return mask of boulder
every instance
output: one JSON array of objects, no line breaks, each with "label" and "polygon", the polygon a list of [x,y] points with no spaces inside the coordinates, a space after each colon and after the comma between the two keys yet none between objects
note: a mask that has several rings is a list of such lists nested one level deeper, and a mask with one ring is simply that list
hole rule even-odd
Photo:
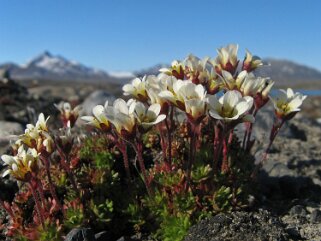
[{"label": "boulder", "polygon": [[93,241],[95,240],[95,236],[92,230],[93,229],[87,228],[74,228],[68,233],[65,239],[65,241]]},{"label": "boulder", "polygon": [[115,97],[109,93],[105,91],[101,90],[97,90],[92,93],[86,98],[82,104],[82,115],[92,115],[92,109],[97,105],[104,105],[107,100],[111,103],[112,102],[115,100]]},{"label": "boulder", "polygon": [[20,123],[5,121],[1,121],[0,119],[0,155],[4,153],[8,149],[10,145],[10,141],[16,140],[14,139],[16,138],[12,135],[16,135],[23,134],[24,130],[22,125]]}]

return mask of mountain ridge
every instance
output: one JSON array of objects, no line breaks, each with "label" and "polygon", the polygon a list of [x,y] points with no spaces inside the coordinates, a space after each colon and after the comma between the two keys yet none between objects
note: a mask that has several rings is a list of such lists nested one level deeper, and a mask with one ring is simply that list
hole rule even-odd
[{"label": "mountain ridge", "polygon": [[[19,65],[12,62],[8,62],[0,65],[0,71],[8,70],[12,79],[20,81],[32,80],[45,81],[51,81],[64,82],[68,81],[97,83],[110,83],[123,84],[129,81],[136,76],[142,76],[146,74],[159,74],[158,70],[163,67],[170,66],[166,64],[157,64],[151,67],[132,72],[109,72],[86,66],[76,61],[69,60],[61,55],[54,55],[48,51],[45,51],[36,56],[23,65]],[[269,64],[258,69],[256,73],[261,76],[265,76],[275,80],[277,85],[281,85],[293,87],[293,85],[302,85],[316,83],[321,83],[321,71],[303,64],[299,64],[291,60],[269,57],[263,59],[264,62]]]}]

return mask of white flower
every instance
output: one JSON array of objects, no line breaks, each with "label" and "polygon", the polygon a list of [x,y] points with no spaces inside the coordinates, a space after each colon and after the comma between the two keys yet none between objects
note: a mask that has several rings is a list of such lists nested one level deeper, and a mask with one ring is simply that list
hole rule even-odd
[{"label": "white flower", "polygon": [[252,108],[253,104],[253,98],[248,96],[242,97],[241,93],[235,90],[227,91],[219,100],[213,95],[208,97],[209,105],[209,114],[212,118],[226,122],[230,122],[238,120],[238,121],[245,122],[247,121],[254,122],[254,117],[251,115],[247,115],[247,112]]},{"label": "white flower", "polygon": [[193,83],[197,84],[201,83],[203,84],[208,82],[210,78],[216,76],[212,74],[214,73],[214,71],[212,67],[208,62],[210,58],[208,57],[201,59],[193,55],[189,55],[184,61],[185,69],[185,74],[189,80],[190,79]]},{"label": "white flower", "polygon": [[183,110],[185,110],[183,93],[179,90],[184,86],[193,83],[189,80],[177,80],[176,77],[173,81],[172,89],[170,90],[161,91],[159,94],[160,97],[165,99],[172,103],[174,105]]},{"label": "white flower", "polygon": [[[42,139],[41,137],[42,143],[42,147],[41,145],[36,149],[40,152],[41,152],[43,147],[47,153],[52,153],[53,151],[54,146],[54,142],[51,136],[46,132],[42,132],[41,135],[42,133]],[[40,144],[41,142],[41,141],[37,142]]]},{"label": "white flower", "polygon": [[294,93],[292,89],[288,87],[287,91],[281,89],[279,95],[275,98],[270,97],[274,105],[275,111],[276,111],[276,115],[280,118],[292,118],[296,113],[300,111],[300,107],[307,96],[303,95],[299,93]]},{"label": "white flower", "polygon": [[162,121],[166,118],[166,115],[162,114],[160,114],[161,106],[158,104],[154,104],[150,105],[147,109],[146,107],[143,103],[139,102],[137,102],[136,104],[135,102],[134,113],[138,124],[143,127],[144,131],[148,129],[154,125]]},{"label": "white flower", "polygon": [[236,78],[234,78],[230,72],[223,70],[222,71],[222,77],[221,77],[223,84],[224,82],[224,87],[229,90],[234,90],[232,89],[238,88],[242,85],[244,81],[247,76],[247,72],[246,71],[242,71],[238,74]]},{"label": "white flower", "polygon": [[136,101],[132,99],[128,100],[127,104],[123,99],[120,98],[115,100],[112,107],[108,107],[107,110],[107,117],[110,121],[115,127],[117,132],[120,134],[122,134],[124,130],[127,134],[131,134],[134,130],[135,124],[136,124],[135,119],[133,114]]},{"label": "white flower", "polygon": [[249,74],[245,79],[239,89],[243,94],[245,96],[250,96],[254,97],[258,94],[260,94],[263,100],[264,100],[268,99],[268,95],[270,91],[274,84],[274,81],[273,81],[268,78],[257,77],[257,79],[253,74]]},{"label": "white flower", "polygon": [[207,105],[206,91],[203,85],[200,84],[196,85],[192,83],[188,83],[180,88],[179,91],[180,96],[183,98],[183,102],[185,106],[185,111],[190,120],[197,122],[201,121],[201,119],[205,116]]},{"label": "white flower", "polygon": [[222,70],[228,71],[229,72],[233,74],[235,71],[237,67],[238,63],[237,53],[238,51],[238,45],[231,44],[224,47],[217,49],[218,55],[215,59],[211,61],[213,65],[215,68],[216,72],[220,75]]},{"label": "white flower", "polygon": [[68,102],[61,102],[57,105],[58,104],[54,104],[56,108],[60,111],[61,115],[61,118],[63,122],[65,127],[67,127],[67,123],[70,122],[70,126],[72,127],[76,121],[79,116],[79,112],[81,108],[80,106],[76,106],[76,107],[72,109],[70,103]]},{"label": "white flower", "polygon": [[124,95],[127,96],[131,95],[132,96],[137,99],[142,101],[146,101],[147,100],[146,83],[146,77],[145,75],[142,79],[138,78],[133,79],[130,84],[127,84],[123,86],[122,90],[124,91]]},{"label": "white flower", "polygon": [[162,68],[159,70],[160,72],[165,74],[169,76],[174,76],[179,79],[184,79],[184,71],[185,67],[184,64],[176,60],[175,60],[171,63],[171,67],[169,68]]},{"label": "white flower", "polygon": [[104,106],[100,105],[95,106],[92,111],[93,112],[93,116],[84,116],[80,118],[88,123],[86,124],[88,124],[102,130],[106,130],[106,131],[110,129],[110,123],[107,117],[106,116],[106,110],[108,106],[108,102],[107,100]]},{"label": "white flower", "polygon": [[257,56],[253,56],[247,49],[246,51],[246,55],[244,59],[242,69],[248,71],[246,72],[250,72],[254,70],[260,66],[264,65],[263,64],[262,60]]},{"label": "white flower", "polygon": [[185,106],[186,110],[185,110],[187,115],[191,121],[198,123],[205,117],[206,110],[207,108],[207,103],[204,101],[206,100],[196,99],[185,100]]},{"label": "white flower", "polygon": [[21,142],[25,144],[30,147],[35,147],[36,143],[40,136],[41,131],[35,127],[35,126],[31,124],[27,124],[25,131],[25,133],[19,136],[19,138],[16,143],[16,144],[20,145],[21,143]]},{"label": "white flower", "polygon": [[36,128],[40,130],[47,131],[48,131],[47,124],[47,122],[50,117],[49,115],[46,120],[43,113],[40,113],[39,118],[38,116],[38,121],[36,123]]},{"label": "white flower", "polygon": [[48,129],[46,123],[49,118],[49,116],[45,121],[45,116],[41,113],[35,127],[33,124],[27,124],[27,128],[25,129],[25,133],[19,136],[19,138],[16,142],[17,145],[20,146],[24,144],[30,148],[33,148],[39,152],[37,153],[44,153],[48,154],[53,152],[54,143],[51,137],[48,132]]},{"label": "white flower", "polygon": [[36,150],[35,149],[31,149],[29,148],[26,152],[23,147],[24,146],[20,146],[18,150],[17,156],[2,155],[1,158],[3,160],[4,164],[8,166],[8,169],[3,173],[3,177],[9,174],[10,174],[19,181],[28,181],[30,177],[31,172],[33,172],[37,170],[38,166],[38,154]]}]

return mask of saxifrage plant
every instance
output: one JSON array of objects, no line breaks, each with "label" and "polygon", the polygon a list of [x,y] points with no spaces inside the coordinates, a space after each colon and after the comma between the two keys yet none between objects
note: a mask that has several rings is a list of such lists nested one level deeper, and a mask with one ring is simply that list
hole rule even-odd
[{"label": "saxifrage plant", "polygon": [[[14,146],[14,156],[4,155],[1,158],[8,167],[3,176],[9,174],[21,184],[20,190],[11,204],[1,200],[1,204],[10,217],[8,224],[3,226],[5,233],[19,239],[44,240],[49,237],[57,240],[73,227],[90,226],[97,230],[109,230],[114,238],[126,233],[150,233],[155,239],[166,240],[182,240],[190,226],[201,219],[222,211],[229,211],[246,207],[258,171],[265,160],[274,140],[283,124],[294,117],[306,97],[289,89],[272,98],[269,94],[274,82],[268,78],[256,77],[253,71],[264,64],[261,60],[247,51],[244,60],[240,61],[237,56],[238,45],[229,45],[218,50],[218,56],[214,59],[206,58],[200,59],[190,54],[184,61],[173,61],[172,66],[160,70],[161,74],[136,78],[130,83],[123,86],[124,95],[130,97],[127,101],[117,98],[110,107],[108,102],[93,108],[93,116],[84,116],[80,118],[93,127],[92,132],[85,140],[78,140],[72,130],[79,115],[79,107],[72,109],[68,102],[56,106],[60,110],[63,128],[58,131],[49,130],[47,120],[41,113],[36,125],[29,124],[24,134],[20,136]],[[252,133],[256,115],[270,99],[273,103],[275,111],[274,121],[264,153],[256,163],[251,151],[254,144]],[[28,219],[33,212],[32,221]],[[24,211],[24,205],[30,206]],[[244,130],[240,132],[242,125]]]}]

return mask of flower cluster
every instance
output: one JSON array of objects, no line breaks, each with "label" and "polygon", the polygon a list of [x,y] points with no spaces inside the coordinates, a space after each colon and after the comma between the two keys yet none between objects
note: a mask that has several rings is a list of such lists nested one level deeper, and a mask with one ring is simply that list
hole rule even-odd
[{"label": "flower cluster", "polygon": [[[275,81],[268,78],[257,76],[255,70],[263,65],[263,61],[258,57],[253,55],[247,50],[243,60],[238,59],[238,45],[231,44],[217,50],[218,56],[214,58],[209,57],[199,58],[190,54],[183,60],[174,60],[168,68],[161,68],[159,75],[147,75],[141,78],[136,78],[122,88],[125,99],[119,98],[112,103],[107,102],[103,105],[98,105],[93,108],[91,116],[82,116],[81,119],[98,132],[106,139],[102,146],[109,150],[101,156],[97,156],[98,170],[90,171],[91,165],[87,163],[79,168],[80,180],[97,179],[104,180],[105,174],[99,168],[110,167],[110,162],[114,161],[110,150],[116,150],[118,157],[123,159],[124,172],[119,176],[126,175],[126,179],[122,182],[133,197],[126,205],[134,214],[131,219],[142,225],[142,221],[136,218],[137,210],[144,209],[138,216],[151,213],[147,218],[152,219],[164,229],[175,230],[173,223],[185,226],[177,228],[187,229],[192,223],[202,217],[223,210],[228,210],[229,205],[235,207],[243,207],[237,200],[244,183],[253,178],[266,158],[272,144],[283,124],[293,118],[300,108],[306,96],[295,92],[291,89],[283,90],[276,97],[270,93]],[[20,135],[16,142],[13,156],[2,155],[1,158],[7,167],[2,176],[10,175],[20,182],[26,182],[29,186],[35,201],[36,215],[44,228],[46,217],[53,216],[47,204],[49,200],[53,201],[63,215],[79,218],[79,223],[83,223],[83,215],[91,218],[94,213],[103,220],[105,215],[100,215],[99,210],[104,209],[106,213],[113,209],[112,203],[119,200],[106,200],[105,204],[92,207],[94,203],[83,189],[79,184],[73,168],[80,161],[72,155],[80,152],[74,144],[74,139],[71,130],[79,116],[80,106],[73,108],[68,102],[62,102],[56,106],[60,113],[63,128],[57,132],[50,131],[47,125],[48,119],[41,113],[36,124],[28,124],[24,134]],[[275,116],[267,146],[257,166],[251,153],[253,144],[252,131],[256,115],[271,100],[274,107]],[[73,209],[68,211],[61,200],[57,197],[56,188],[51,176],[53,158],[58,166],[58,180],[65,180],[66,174],[77,198]],[[163,229],[162,240],[181,240],[183,237],[175,238],[164,236],[167,232],[178,235],[182,232],[169,232]],[[51,195],[50,199],[44,194],[42,182],[44,177],[48,181],[46,186]],[[235,128],[244,125],[243,139],[234,134]],[[113,170],[109,170],[112,174],[112,186],[118,175]],[[133,208],[132,203],[140,199],[139,204]],[[122,215],[129,212],[121,209]],[[11,213],[7,206],[2,206]],[[243,162],[251,163],[246,166]]]},{"label": "flower cluster", "polygon": [[[48,215],[48,213],[59,210],[63,212],[63,209],[58,198],[52,178],[50,169],[51,163],[51,157],[57,148],[61,158],[61,162],[67,173],[71,174],[68,167],[65,163],[73,144],[70,135],[70,129],[75,123],[78,117],[78,113],[79,107],[72,109],[69,103],[65,103],[57,105],[61,111],[61,119],[64,127],[61,131],[65,134],[61,136],[57,134],[56,138],[49,129],[47,124],[49,117],[45,118],[43,113],[40,114],[35,125],[33,124],[27,124],[24,134],[17,136],[17,140],[13,146],[13,155],[2,155],[1,158],[7,168],[3,174],[3,178],[9,174],[19,182],[26,183],[33,196],[35,203],[36,216],[39,223],[43,228],[45,225],[45,219]],[[44,193],[43,176],[46,172],[50,194],[51,193],[52,199],[47,200]],[[49,210],[46,203],[51,200],[53,200],[54,204]],[[4,206],[14,219],[12,211],[8,206]],[[40,196],[41,203],[39,200]]]},{"label": "flower cluster", "polygon": [[[235,126],[240,123],[245,122],[250,123],[250,128],[246,130],[244,141],[250,143],[251,135],[251,126],[255,121],[255,115],[270,99],[269,94],[275,82],[268,78],[256,77],[253,71],[263,65],[262,59],[253,55],[247,50],[243,61],[238,60],[238,45],[231,44],[218,49],[218,56],[213,59],[206,57],[202,59],[191,55],[182,61],[174,60],[169,68],[162,68],[157,76],[151,75],[134,79],[123,87],[124,95],[133,97],[126,102],[121,99],[117,99],[111,108],[107,102],[104,107],[98,104],[93,110],[93,116],[81,117],[88,123],[100,129],[107,131],[115,130],[117,134],[124,138],[135,137],[137,130],[143,131],[165,120],[166,126],[173,125],[173,117],[171,113],[175,109],[185,112],[191,130],[196,131],[203,120],[213,119],[217,131],[222,130],[228,133],[232,133]],[[272,100],[278,117],[290,119],[298,109],[305,97],[289,89],[286,93],[282,91],[280,96]],[[225,138],[223,134],[217,141],[224,142]],[[221,94],[220,98],[216,97],[216,93]]]},{"label": "flower cluster", "polygon": [[13,176],[19,181],[29,181],[32,174],[39,169],[39,156],[44,155],[49,156],[53,151],[54,142],[48,131],[47,123],[49,116],[46,120],[44,116],[41,112],[35,126],[32,124],[28,124],[24,134],[20,135],[15,143],[16,155],[14,156],[3,155],[1,158],[9,168],[4,172],[3,176],[4,176],[10,173]]},{"label": "flower cluster", "polygon": [[29,181],[33,173],[37,171],[39,164],[39,155],[35,149],[30,148],[26,151],[23,146],[20,146],[17,155],[13,156],[6,155],[2,155],[1,158],[8,167],[8,169],[3,173],[3,177],[7,176],[8,174],[12,175],[15,179],[24,182]]}]

